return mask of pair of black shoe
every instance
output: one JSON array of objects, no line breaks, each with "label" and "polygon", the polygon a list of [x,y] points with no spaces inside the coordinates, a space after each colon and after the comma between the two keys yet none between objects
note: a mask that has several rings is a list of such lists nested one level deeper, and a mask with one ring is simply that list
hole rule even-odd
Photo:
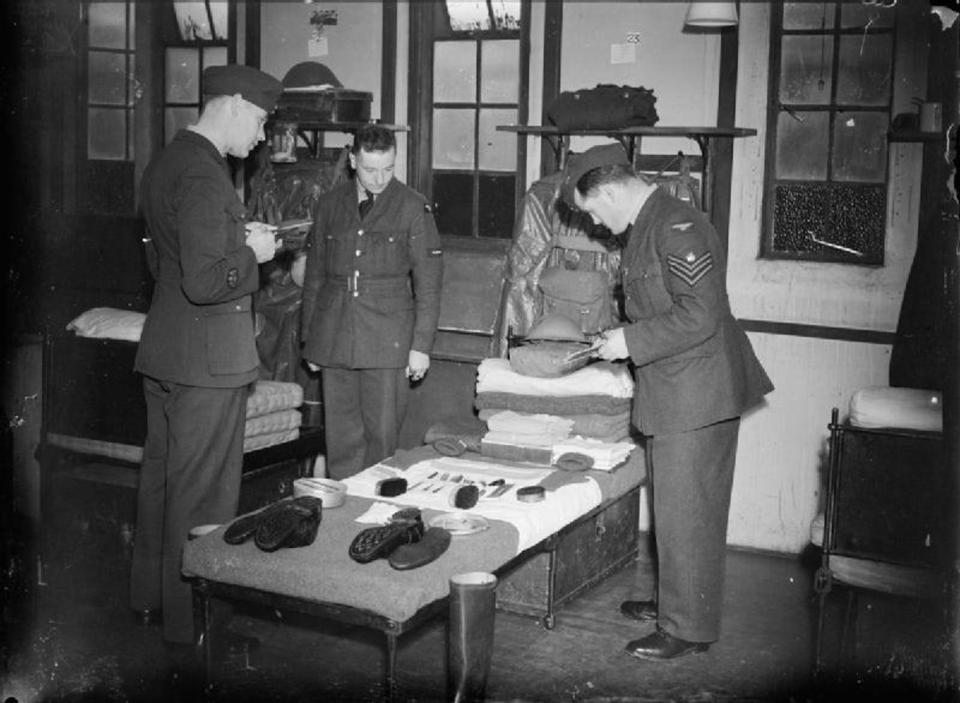
[{"label": "pair of black shoe", "polygon": [[399,570],[407,570],[419,567],[436,559],[449,547],[451,536],[448,531],[440,528],[425,529],[419,509],[408,508],[399,511],[392,516],[386,525],[368,528],[356,535],[349,547],[349,556],[358,563],[365,564],[381,558],[387,558],[392,568]]},{"label": "pair of black shoe", "polygon": [[[686,655],[705,652],[709,647],[709,643],[688,641],[667,633],[658,626],[654,632],[640,639],[631,641],[626,645],[625,650],[628,654],[637,658],[653,661],[661,661],[675,659]],[[623,602],[620,607],[620,611],[625,617],[644,622],[657,621],[658,611],[656,602],[652,600],[632,600]]]},{"label": "pair of black shoe", "polygon": [[233,521],[224,532],[223,538],[226,543],[233,545],[241,544],[252,537],[257,547],[266,552],[271,552],[283,548],[293,548],[311,545],[316,536],[322,516],[322,500],[312,496],[302,496],[294,498],[287,498],[270,505],[258,512],[242,516]]}]

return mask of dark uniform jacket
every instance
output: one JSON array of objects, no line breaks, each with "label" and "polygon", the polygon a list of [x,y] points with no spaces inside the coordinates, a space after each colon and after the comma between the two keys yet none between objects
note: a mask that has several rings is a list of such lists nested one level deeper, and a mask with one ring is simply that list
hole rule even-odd
[{"label": "dark uniform jacket", "polygon": [[726,266],[724,252],[716,232],[703,213],[656,188],[644,204],[629,232],[621,269],[628,324],[623,328],[628,349],[636,368],[636,399],[633,412],[633,423],[646,435],[688,431],[740,415],[774,388],[755,355],[749,341],[731,313],[725,284]]},{"label": "dark uniform jacket", "polygon": [[321,366],[347,368],[405,368],[411,348],[429,355],[432,350],[439,315],[442,274],[442,251],[433,215],[423,196],[396,180],[391,180],[361,223],[358,211],[356,183],[348,180],[319,198],[309,242],[303,294],[303,320],[304,358]]},{"label": "dark uniform jacket", "polygon": [[234,188],[225,159],[208,139],[194,132],[182,129],[145,171],[140,193],[149,234],[156,252],[155,288],[135,361],[136,370],[155,379],[200,387],[240,387],[256,379],[258,364],[250,296],[259,286],[258,266],[253,250],[245,245],[245,210]]}]

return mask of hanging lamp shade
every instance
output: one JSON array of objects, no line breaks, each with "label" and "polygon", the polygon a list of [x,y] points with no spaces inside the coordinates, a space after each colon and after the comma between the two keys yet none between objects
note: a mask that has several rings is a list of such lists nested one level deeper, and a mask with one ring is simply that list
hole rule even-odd
[{"label": "hanging lamp shade", "polygon": [[738,25],[738,16],[735,2],[690,2],[684,24],[689,26],[713,28]]}]

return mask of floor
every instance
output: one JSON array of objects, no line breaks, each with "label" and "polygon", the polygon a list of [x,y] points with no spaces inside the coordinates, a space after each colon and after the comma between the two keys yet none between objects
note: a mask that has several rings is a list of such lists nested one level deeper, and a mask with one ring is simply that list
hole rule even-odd
[{"label": "floor", "polygon": [[[818,678],[811,674],[817,603],[811,588],[815,557],[788,557],[733,550],[728,553],[723,636],[708,652],[666,663],[641,662],[623,653],[624,643],[653,629],[625,619],[617,613],[620,601],[641,593],[651,583],[650,554],[644,549],[639,558],[562,609],[551,632],[529,617],[498,612],[495,624],[495,647],[487,681],[486,700],[493,702],[581,701],[595,703],[777,701],[794,703],[841,700],[960,701],[942,607],[885,597],[862,595],[856,607],[856,646],[839,653],[835,647],[844,597],[833,596],[829,606],[827,666]],[[137,624],[126,607],[126,564],[130,536],[102,514],[92,514],[69,534],[58,535],[45,569],[38,568],[30,535],[8,534],[4,604],[4,671],[0,699],[3,703],[43,701],[166,701],[172,698],[159,628]],[[383,636],[269,610],[237,610],[231,628],[259,639],[260,649],[248,656],[232,655],[215,663],[213,699],[227,701],[371,701],[383,698]],[[447,620],[441,616],[402,638],[399,655],[401,701],[445,701]]]}]

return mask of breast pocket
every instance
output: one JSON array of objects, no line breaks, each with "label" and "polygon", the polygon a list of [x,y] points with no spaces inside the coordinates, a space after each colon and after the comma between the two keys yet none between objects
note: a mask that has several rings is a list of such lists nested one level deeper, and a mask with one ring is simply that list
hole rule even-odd
[{"label": "breast pocket", "polygon": [[394,275],[406,273],[410,268],[410,263],[407,242],[407,234],[400,232],[388,232],[372,232],[368,240],[368,256],[366,272],[370,274],[381,275]]}]

